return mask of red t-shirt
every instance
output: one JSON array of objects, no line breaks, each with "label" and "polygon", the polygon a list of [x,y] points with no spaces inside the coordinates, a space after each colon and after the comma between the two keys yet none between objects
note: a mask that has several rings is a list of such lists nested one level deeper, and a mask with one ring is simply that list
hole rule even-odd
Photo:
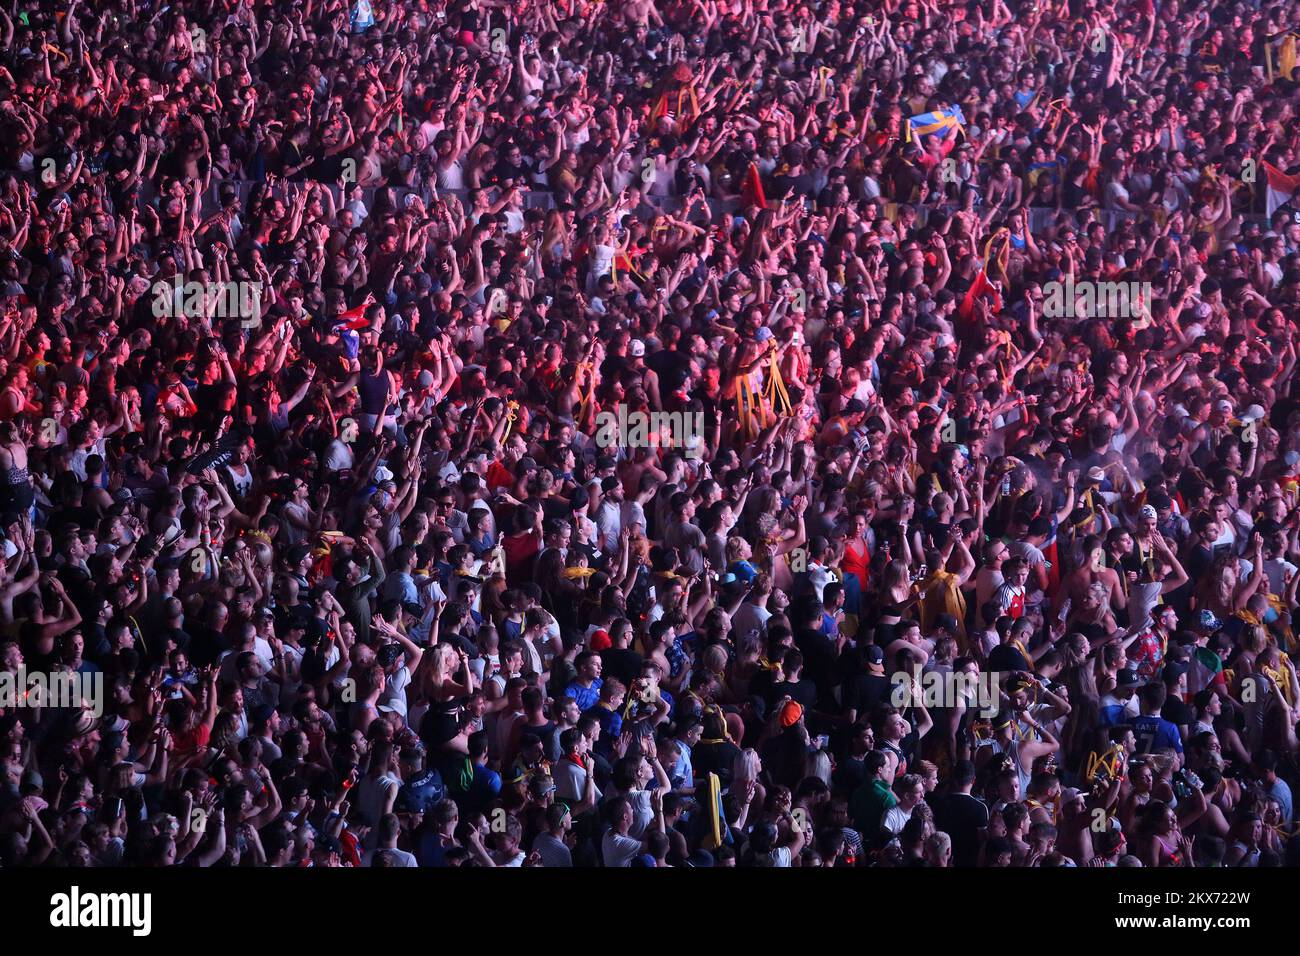
[{"label": "red t-shirt", "polygon": [[511,471],[505,467],[501,461],[494,461],[489,467],[485,476],[485,480],[490,491],[503,487],[509,487],[514,484],[515,478]]},{"label": "red t-shirt", "polygon": [[507,535],[502,540],[502,548],[505,555],[507,584],[512,588],[532,580],[533,563],[540,550],[541,539],[535,529],[521,535]]},{"label": "red t-shirt", "polygon": [[179,733],[174,735],[174,748],[176,757],[188,757],[198,752],[201,748],[206,747],[210,739],[210,728],[204,724],[200,724],[192,730]]}]

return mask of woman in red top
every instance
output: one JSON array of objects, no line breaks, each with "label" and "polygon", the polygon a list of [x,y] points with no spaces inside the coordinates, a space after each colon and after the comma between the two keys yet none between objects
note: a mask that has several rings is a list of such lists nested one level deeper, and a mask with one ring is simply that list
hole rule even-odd
[{"label": "woman in red top", "polygon": [[218,672],[217,668],[208,668],[203,674],[198,706],[194,708],[182,698],[169,701],[166,707],[166,718],[173,743],[172,757],[174,765],[185,766],[194,756],[203,752],[208,746],[218,707],[218,698],[216,686]]},{"label": "woman in red top", "polygon": [[868,524],[867,516],[862,513],[855,513],[852,518],[851,533],[845,545],[844,556],[841,567],[845,575],[853,575],[857,578],[861,592],[865,593],[868,589],[869,564],[871,556],[865,534]]},{"label": "woman in red top", "polygon": [[514,513],[515,523],[513,531],[502,539],[502,547],[506,560],[506,575],[508,586],[514,588],[533,579],[533,564],[540,550],[542,538],[541,528],[542,512],[540,508],[524,506],[516,509]]}]

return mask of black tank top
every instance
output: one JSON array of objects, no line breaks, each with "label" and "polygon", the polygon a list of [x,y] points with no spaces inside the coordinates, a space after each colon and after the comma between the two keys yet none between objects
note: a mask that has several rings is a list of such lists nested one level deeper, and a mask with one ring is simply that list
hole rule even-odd
[{"label": "black tank top", "polygon": [[359,375],[358,389],[361,400],[361,410],[363,414],[372,415],[380,415],[384,413],[389,389],[390,379],[385,369],[373,375],[364,371]]}]

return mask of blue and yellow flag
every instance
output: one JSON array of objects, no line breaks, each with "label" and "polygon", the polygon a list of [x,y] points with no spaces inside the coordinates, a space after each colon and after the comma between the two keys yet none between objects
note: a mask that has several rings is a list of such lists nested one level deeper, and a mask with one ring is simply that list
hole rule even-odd
[{"label": "blue and yellow flag", "polygon": [[1057,172],[1059,168],[1057,162],[1041,162],[1030,164],[1027,171],[1028,182],[1031,189],[1036,187],[1039,179],[1042,175],[1047,174],[1049,181],[1055,181]]},{"label": "blue and yellow flag", "polygon": [[733,840],[723,807],[720,780],[716,773],[709,772],[707,784],[708,796],[705,837],[702,844],[706,849],[715,850],[725,844],[732,844]]},{"label": "blue and yellow flag", "polygon": [[909,142],[915,137],[922,137],[938,133],[946,135],[950,129],[964,129],[965,121],[959,106],[954,106],[913,116],[908,119],[906,125],[906,137]]}]

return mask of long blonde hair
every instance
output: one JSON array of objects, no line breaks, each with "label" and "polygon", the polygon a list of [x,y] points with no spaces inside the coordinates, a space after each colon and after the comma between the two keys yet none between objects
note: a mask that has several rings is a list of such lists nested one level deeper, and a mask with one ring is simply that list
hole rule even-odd
[{"label": "long blonde hair", "polygon": [[563,217],[559,210],[553,209],[547,213],[543,231],[541,254],[543,260],[549,264],[558,259],[551,251],[557,244],[562,246],[561,253],[558,258],[563,258],[569,247],[567,230],[565,226]]},{"label": "long blonde hair", "polygon": [[761,760],[756,748],[745,748],[736,756],[733,767],[733,784],[757,780],[761,770]]},{"label": "long blonde hair", "polygon": [[430,701],[441,700],[440,694],[450,678],[454,675],[458,664],[458,655],[454,646],[448,643],[439,643],[423,656],[418,669],[421,673],[416,683],[424,699]]},{"label": "long blonde hair", "polygon": [[910,575],[908,565],[902,560],[894,559],[887,564],[882,574],[881,591],[882,595],[890,595],[893,590],[905,587],[910,588]]}]

